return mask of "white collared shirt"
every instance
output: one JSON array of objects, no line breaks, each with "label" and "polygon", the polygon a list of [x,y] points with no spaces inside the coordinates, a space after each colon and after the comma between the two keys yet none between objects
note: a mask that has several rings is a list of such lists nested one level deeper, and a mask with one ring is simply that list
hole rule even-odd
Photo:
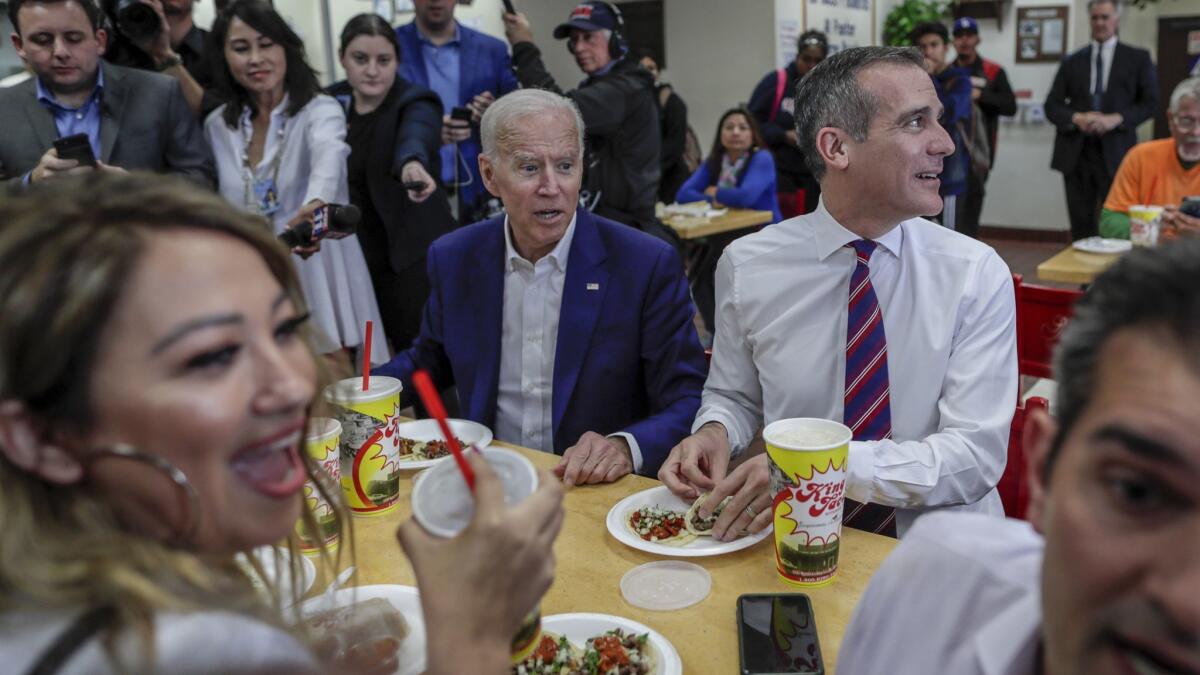
[{"label": "white collared shirt", "polygon": [[[516,251],[507,217],[504,224],[506,249],[500,362],[495,429],[496,439],[550,453],[554,452],[553,423],[553,385],[557,338],[567,263],[576,225],[574,215],[564,235],[551,252],[532,264]],[[624,438],[630,446],[635,471],[639,470],[642,462],[639,445],[630,433],[609,434]],[[568,439],[571,444],[579,439]]]},{"label": "white collared shirt", "polygon": [[1108,92],[1108,83],[1114,56],[1115,49],[1117,42],[1117,36],[1114,35],[1102,43],[1091,41],[1091,49],[1089,53],[1089,92],[1095,91],[1095,68],[1096,50],[1100,49],[1102,64],[1102,75],[1104,84],[1103,91]]},{"label": "white collared shirt", "polygon": [[[879,239],[869,264],[870,276],[881,308],[886,337],[893,439],[850,443],[846,496],[897,507],[897,530],[902,536],[916,516],[934,506],[999,515],[1004,512],[995,488],[1006,464],[1008,438],[1018,387],[1015,348],[1015,305],[1011,275],[1006,265],[989,246],[917,217],[901,223]],[[843,420],[848,288],[857,257],[845,244],[860,238],[835,222],[822,201],[815,212],[778,223],[732,243],[722,255],[716,273],[716,332],[712,363],[693,431],[710,420],[724,424],[734,453],[739,453],[752,441],[760,425],[795,416]]]},{"label": "white collared shirt", "polygon": [[976,514],[939,513],[921,517],[875,574],[859,602],[843,639],[837,663],[838,671],[860,675],[891,675],[895,673],[952,673],[956,675],[1029,675],[1035,672],[1042,625],[1040,579],[1044,542],[1026,521],[991,518]]}]

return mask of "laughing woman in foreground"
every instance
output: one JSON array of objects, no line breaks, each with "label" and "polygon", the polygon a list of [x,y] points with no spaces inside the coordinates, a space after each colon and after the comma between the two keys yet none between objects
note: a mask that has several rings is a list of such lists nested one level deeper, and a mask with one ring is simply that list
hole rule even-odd
[{"label": "laughing woman in foreground", "polygon": [[[289,589],[299,566],[284,566],[278,582],[257,586],[235,556],[283,540],[297,562],[296,522],[316,526],[302,493],[319,468],[299,447],[319,380],[318,365],[306,338],[306,309],[289,256],[258,218],[241,213],[219,198],[175,180],[144,175],[113,177],[95,175],[29,193],[0,205],[0,314],[0,595],[0,661],[8,672],[67,673],[263,673],[392,672],[395,653],[366,669],[352,652],[329,657],[311,647],[329,636],[297,625]],[[398,533],[421,586],[430,672],[507,673],[508,641],[553,579],[552,544],[562,521],[561,487],[546,476],[534,497],[506,509],[486,463],[473,458],[481,479],[476,520],[459,538],[435,540],[410,521]],[[343,528],[349,527],[339,494],[329,493]],[[463,630],[478,638],[463,647]],[[336,563],[325,557],[326,579]]]}]

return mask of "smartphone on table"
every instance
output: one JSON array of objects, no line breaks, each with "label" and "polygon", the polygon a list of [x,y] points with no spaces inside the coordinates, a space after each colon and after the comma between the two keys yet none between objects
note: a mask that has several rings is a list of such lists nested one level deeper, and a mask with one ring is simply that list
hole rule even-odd
[{"label": "smartphone on table", "polygon": [[807,595],[798,593],[748,594],[739,596],[737,612],[739,644],[739,672],[743,675],[824,675],[825,670],[819,644],[811,603]]},{"label": "smartphone on table", "polygon": [[84,132],[54,140],[54,145],[59,159],[72,159],[77,161],[80,166],[88,166],[95,168],[97,164],[88,136]]}]

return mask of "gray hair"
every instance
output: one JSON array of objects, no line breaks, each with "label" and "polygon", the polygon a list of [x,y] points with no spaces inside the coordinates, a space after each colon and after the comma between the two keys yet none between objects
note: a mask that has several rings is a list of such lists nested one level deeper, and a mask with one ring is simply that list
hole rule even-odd
[{"label": "gray hair", "polygon": [[1089,13],[1094,6],[1100,4],[1111,4],[1114,8],[1115,14],[1119,17],[1121,14],[1122,7],[1121,0],[1088,0],[1086,7]]},{"label": "gray hair", "polygon": [[584,148],[584,123],[578,108],[572,100],[551,91],[533,88],[516,90],[496,100],[485,112],[481,120],[482,153],[493,161],[498,161],[500,146],[507,145],[513,133],[512,128],[516,119],[529,115],[557,111],[570,116],[573,120],[577,131],[578,146],[581,156]]},{"label": "gray hair", "polygon": [[919,51],[912,47],[861,47],[842,50],[826,59],[816,66],[796,85],[795,99],[798,103],[795,124],[799,147],[810,172],[820,181],[827,167],[816,149],[816,137],[819,130],[825,127],[836,127],[844,130],[857,142],[864,142],[867,138],[871,121],[878,111],[879,102],[874,94],[861,86],[857,76],[867,68],[882,64],[923,67],[924,61]]},{"label": "gray hair", "polygon": [[1200,103],[1200,76],[1195,76],[1184,79],[1174,89],[1171,95],[1168,110],[1169,113],[1176,113],[1183,98],[1190,98],[1194,101]]}]

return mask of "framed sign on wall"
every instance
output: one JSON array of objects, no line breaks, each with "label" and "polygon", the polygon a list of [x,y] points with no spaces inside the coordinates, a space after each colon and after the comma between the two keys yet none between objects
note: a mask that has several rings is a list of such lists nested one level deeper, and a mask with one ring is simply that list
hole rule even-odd
[{"label": "framed sign on wall", "polygon": [[1016,63],[1058,63],[1066,54],[1068,21],[1069,17],[1069,6],[1017,7],[1016,56]]}]

